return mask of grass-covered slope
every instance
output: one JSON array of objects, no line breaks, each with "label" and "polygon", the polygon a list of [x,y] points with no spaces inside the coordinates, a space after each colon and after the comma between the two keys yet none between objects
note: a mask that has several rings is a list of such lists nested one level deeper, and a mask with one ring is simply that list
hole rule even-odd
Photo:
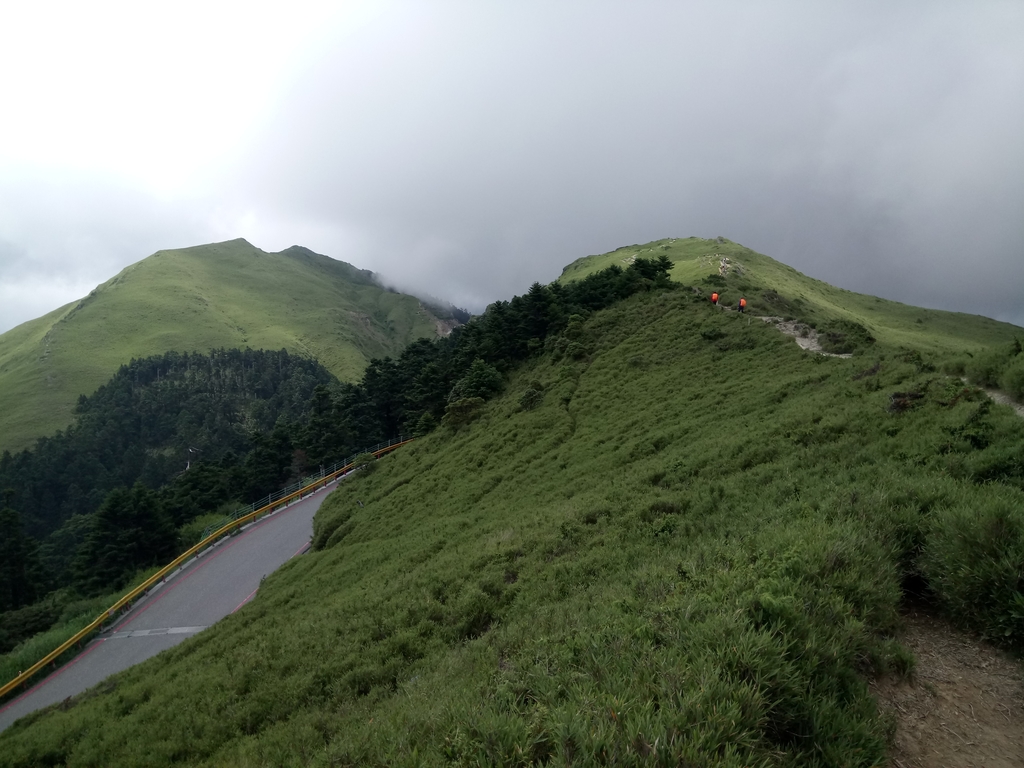
[{"label": "grass-covered slope", "polygon": [[912,663],[893,640],[904,583],[931,585],[938,605],[959,620],[1017,647],[1024,643],[1024,601],[1018,567],[1024,559],[1024,438],[1014,413],[930,369],[925,359],[880,344],[858,360],[815,357],[758,320],[712,310],[703,299],[679,290],[634,297],[571,328],[574,358],[545,354],[518,371],[500,396],[457,432],[441,429],[349,479],[324,502],[315,524],[314,550],[272,574],[251,603],[216,626],[76,699],[23,720],[0,735],[0,765],[288,765],[590,765],[869,766],[882,764],[891,724],[877,714],[866,680],[880,670],[905,671]]},{"label": "grass-covered slope", "polygon": [[370,358],[398,353],[411,339],[437,335],[437,318],[413,297],[384,290],[367,272],[300,247],[269,254],[240,239],[222,243],[159,252],[131,266],[80,300],[0,335],[0,450],[26,448],[34,439],[69,425],[78,395],[91,393],[129,360],[172,351],[205,353],[215,348],[283,349],[317,359],[341,380],[356,380]]},{"label": "grass-covered slope", "polygon": [[748,299],[751,312],[802,319],[818,326],[839,320],[861,324],[879,341],[926,351],[945,353],[977,352],[992,345],[1005,343],[1022,334],[1020,327],[975,315],[920,308],[838,288],[807,276],[784,264],[724,238],[709,239],[690,237],[666,239],[642,245],[626,246],[610,253],[577,259],[563,270],[560,281],[576,280],[615,264],[623,266],[637,256],[649,258],[665,255],[674,263],[671,278],[682,283],[696,285],[709,275],[721,273],[723,256],[728,260],[723,302],[733,307],[742,294]]}]

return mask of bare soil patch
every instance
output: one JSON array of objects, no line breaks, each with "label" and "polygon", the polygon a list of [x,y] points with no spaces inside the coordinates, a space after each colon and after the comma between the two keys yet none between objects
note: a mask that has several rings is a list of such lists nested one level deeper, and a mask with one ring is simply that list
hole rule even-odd
[{"label": "bare soil patch", "polygon": [[936,618],[921,612],[912,612],[905,617],[905,631],[901,641],[916,655],[917,665],[911,682],[883,679],[873,684],[880,708],[894,717],[896,730],[890,755],[892,768],[1021,768],[1024,764],[1024,677],[1021,662]]}]

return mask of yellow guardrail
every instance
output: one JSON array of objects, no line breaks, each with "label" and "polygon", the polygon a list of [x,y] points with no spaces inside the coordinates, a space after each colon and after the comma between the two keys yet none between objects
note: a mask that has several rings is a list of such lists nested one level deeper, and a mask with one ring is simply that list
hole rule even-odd
[{"label": "yellow guardrail", "polygon": [[[133,601],[141,595],[145,595],[152,586],[164,580],[167,575],[226,535],[290,502],[319,487],[324,487],[352,469],[354,464],[350,463],[288,495],[274,501],[248,514],[233,520],[215,531],[154,574],[124,596],[87,626],[31,667],[0,688],[0,699],[28,680],[44,667],[57,659],[64,653],[99,629],[119,611],[130,608]],[[412,438],[396,443],[370,453],[376,458],[411,442]]]}]

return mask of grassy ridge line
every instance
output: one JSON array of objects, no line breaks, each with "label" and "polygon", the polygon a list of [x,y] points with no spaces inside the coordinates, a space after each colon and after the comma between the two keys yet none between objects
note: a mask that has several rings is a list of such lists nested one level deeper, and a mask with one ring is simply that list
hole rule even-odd
[{"label": "grassy ridge line", "polygon": [[[353,461],[297,490],[274,500],[244,515],[233,518],[203,538],[195,545],[161,568],[125,594],[91,622],[66,639],[37,662],[0,687],[0,699],[13,692],[49,664],[54,663],[74,647],[79,647],[93,632],[102,631],[104,625],[118,614],[128,612],[137,598],[147,595],[150,588],[161,582],[173,571],[230,533],[239,531],[242,527],[266,515],[316,489],[325,487],[355,467]],[[409,443],[408,439],[368,453],[377,458]],[[66,637],[66,629],[53,633],[47,633],[50,640]]]},{"label": "grassy ridge line", "polygon": [[[866,359],[839,360],[808,355],[774,330],[677,293],[633,298],[585,323],[578,360],[545,356],[523,368],[474,424],[421,440],[331,493],[315,519],[315,552],[282,567],[238,614],[65,707],[29,717],[0,736],[7,763],[266,765],[524,765],[535,764],[867,766],[883,763],[890,724],[879,717],[865,679],[880,670],[906,671],[913,663],[894,641],[903,577],[927,579],[949,612],[994,635],[1003,627],[1024,636],[1007,607],[1006,576],[1024,555],[1020,427],[1013,413],[938,375],[920,358],[881,345]],[[906,411],[890,411],[891,392],[921,392]]]},{"label": "grassy ridge line", "polygon": [[[692,237],[664,239],[641,245],[628,246],[606,254],[578,259],[564,269],[559,280],[565,282],[579,279],[614,264],[623,266],[636,256],[648,258],[665,255],[675,263],[671,275],[678,282],[695,285],[710,274],[719,274],[721,256],[729,258],[731,263],[723,302],[734,305],[741,294],[758,286],[755,295],[747,295],[752,311],[767,315],[787,314],[825,321],[839,319],[857,322],[868,328],[877,339],[886,343],[940,354],[974,352],[996,345],[1010,342],[1022,333],[1022,328],[981,316],[921,308],[846,290],[809,277],[782,263],[724,238],[710,239]],[[783,308],[766,301],[761,292],[764,287],[773,290],[788,300]]]},{"label": "grassy ridge line", "polygon": [[241,239],[223,243],[159,252],[123,270],[81,300],[0,335],[0,450],[26,448],[33,440],[69,425],[78,396],[91,393],[130,359],[173,351],[206,351],[219,348],[285,349],[317,359],[341,380],[356,381],[371,358],[396,354],[415,338],[436,336],[438,319],[414,297],[387,291],[374,282],[371,274],[296,246],[280,253],[266,253]]}]

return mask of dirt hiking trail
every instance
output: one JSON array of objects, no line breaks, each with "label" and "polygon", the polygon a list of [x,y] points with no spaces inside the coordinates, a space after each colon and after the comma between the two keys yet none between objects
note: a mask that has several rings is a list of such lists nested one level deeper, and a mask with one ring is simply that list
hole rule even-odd
[{"label": "dirt hiking trail", "polygon": [[917,665],[911,682],[882,679],[872,684],[881,711],[892,714],[897,725],[890,756],[892,768],[1019,768],[1024,765],[1024,675],[1020,662],[940,620],[925,613],[914,611],[904,617],[905,629],[900,641],[915,654]]},{"label": "dirt hiking trail", "polygon": [[769,316],[760,316],[759,319],[766,323],[773,324],[780,332],[793,337],[798,345],[803,349],[825,356],[849,359],[853,354],[835,354],[824,351],[820,343],[818,331],[808,325],[795,321],[786,321],[783,317]]},{"label": "dirt hiking trail", "polygon": [[[892,768],[1024,768],[1024,670],[1021,663],[941,620],[916,610],[904,616],[905,628],[901,641],[918,659],[912,681],[882,679],[871,683],[881,711],[893,716],[896,726],[890,757]],[[805,324],[776,317],[758,317],[794,338],[801,348],[827,356],[849,358],[849,354],[835,355],[822,351],[817,332]],[[1024,419],[1024,406],[999,391],[981,388],[994,402],[1010,406]]]},{"label": "dirt hiking trail", "polygon": [[[787,321],[780,317],[770,316],[761,316],[757,318],[766,323],[773,324],[780,332],[793,337],[798,345],[803,349],[825,356],[843,358],[851,358],[853,354],[834,354],[823,351],[819,339],[819,335],[816,330],[805,324],[795,321]],[[1009,406],[1022,418],[1024,418],[1024,404],[1017,402],[1004,393],[997,390],[979,387],[983,391],[996,403]],[[961,377],[965,383],[969,383],[966,378]],[[734,311],[729,308],[723,308],[729,311]]]},{"label": "dirt hiking trail", "polygon": [[981,388],[994,402],[1011,407],[1020,417],[1024,418],[1024,405],[1015,401],[1007,395],[996,390]]}]

